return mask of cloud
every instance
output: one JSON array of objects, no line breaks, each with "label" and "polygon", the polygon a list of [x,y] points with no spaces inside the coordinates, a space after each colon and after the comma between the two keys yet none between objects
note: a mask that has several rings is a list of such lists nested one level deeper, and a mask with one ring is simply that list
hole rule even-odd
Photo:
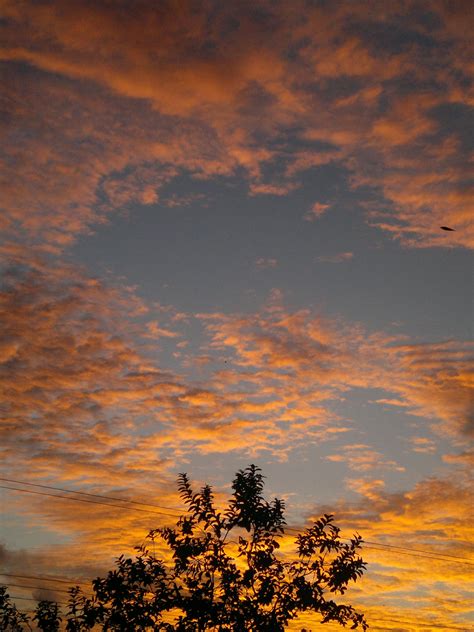
[{"label": "cloud", "polygon": [[469,544],[472,537],[472,513],[468,470],[459,470],[457,477],[439,477],[422,480],[411,489],[397,493],[385,492],[383,481],[376,479],[348,479],[345,484],[363,496],[362,500],[354,502],[342,501],[334,503],[331,507],[318,506],[307,520],[315,518],[325,511],[336,514],[336,521],[343,529],[343,534],[349,535],[356,531],[361,534],[365,542],[362,555],[368,563],[368,569],[359,587],[352,590],[353,604],[366,613],[369,624],[377,629],[388,629],[387,623],[399,621],[408,630],[421,630],[430,625],[447,629],[464,629],[468,627],[471,608],[468,594],[473,581],[470,564],[474,562]]},{"label": "cloud", "polygon": [[[329,462],[347,464],[346,488],[362,496],[363,501],[336,506],[348,529],[358,528],[366,539],[382,539],[462,557],[468,556],[470,498],[463,467],[473,458],[466,445],[472,433],[472,345],[466,341],[444,340],[420,344],[306,310],[289,310],[277,288],[265,306],[251,314],[187,314],[141,301],[132,289],[118,288],[48,256],[66,250],[78,236],[142,204],[171,207],[206,203],[195,191],[179,197],[167,187],[178,177],[245,184],[250,194],[299,197],[304,179],[328,166],[346,178],[337,200],[354,189],[368,223],[406,247],[473,247],[468,169],[472,159],[466,138],[469,93],[469,3],[432,2],[420,9],[419,3],[355,3],[259,2],[251,11],[241,3],[208,4],[135,2],[125,6],[108,2],[3,1],[1,62],[4,87],[0,105],[5,132],[1,150],[2,194],[0,227],[10,240],[1,247],[6,271],[0,293],[1,452],[3,465],[20,479],[28,462],[30,481],[55,481],[94,492],[123,494],[132,489],[136,497],[177,506],[173,472],[193,456],[225,455],[280,459],[328,441]],[[9,516],[20,516],[22,525],[43,529],[62,541],[35,553],[2,552],[10,568],[93,574],[121,549],[130,551],[149,529],[172,518],[98,506],[31,496],[31,503],[7,491]],[[374,570],[364,588],[373,618],[401,620],[404,628],[464,626],[470,605],[463,589],[469,567],[367,549]],[[340,416],[337,405],[361,389],[378,389],[372,403],[414,416],[417,428],[410,445],[417,454],[432,453],[436,444],[424,434],[429,427],[453,443],[452,453],[442,457],[456,477],[430,479],[397,494],[386,493],[384,476],[396,478],[405,462],[396,463],[357,431],[357,420]],[[322,191],[305,219],[320,217],[337,203]],[[189,345],[187,327],[203,328],[199,349]],[[350,261],[351,252],[326,255],[327,262]],[[276,260],[265,256],[255,262],[258,267],[274,267]],[[161,343],[174,358],[172,371],[160,350]],[[449,235],[438,228],[446,224],[457,229]]]},{"label": "cloud", "polygon": [[422,453],[435,453],[437,448],[434,440],[427,437],[414,436],[409,438],[409,441],[412,447],[413,452]]},{"label": "cloud", "polygon": [[[2,224],[4,232],[23,241],[49,245],[51,249],[62,250],[72,242],[78,234],[89,232],[94,225],[106,221],[112,210],[126,208],[132,201],[147,204],[155,202],[160,188],[176,174],[176,169],[163,163],[159,150],[153,150],[153,144],[163,140],[163,129],[151,132],[149,126],[153,126],[153,117],[157,123],[160,116],[146,116],[146,106],[140,121],[139,108],[135,110],[136,118],[129,116],[126,104],[98,91],[90,91],[79,85],[27,68],[5,68],[7,90],[10,98],[8,142],[4,145],[2,203],[4,210]],[[25,78],[18,83],[18,72]]]},{"label": "cloud", "polygon": [[[166,475],[174,459],[191,453],[243,452],[256,455],[265,451],[283,459],[298,445],[329,440],[346,429],[324,403],[338,394],[328,374],[321,386],[309,388],[314,375],[326,373],[321,366],[304,375],[319,354],[329,359],[338,352],[324,345],[325,328],[313,324],[313,349],[304,350],[305,338],[295,337],[299,316],[273,315],[271,306],[267,316],[257,315],[248,320],[208,315],[199,318],[210,337],[199,352],[184,358],[183,369],[194,367],[193,356],[206,370],[205,380],[178,374],[159,364],[159,348],[153,344],[164,339],[181,354],[186,337],[186,318],[165,306],[148,307],[129,289],[114,288],[67,264],[49,263],[12,247],[6,250],[10,261],[4,261],[4,282],[0,292],[0,309],[3,325],[0,340],[0,378],[2,385],[2,458],[13,474],[21,461],[29,461],[31,476],[109,486],[135,484],[139,489],[153,472]],[[280,341],[269,339],[260,358],[244,346],[232,352],[227,329],[235,330],[235,344],[253,344],[241,338],[245,327],[262,326],[283,337]],[[291,374],[301,364],[304,368],[301,378],[292,379]],[[221,361],[222,350],[227,349],[228,363]],[[290,353],[294,338],[299,347]]]},{"label": "cloud", "polygon": [[360,478],[356,479],[350,478],[352,479],[346,479],[345,483],[347,488],[373,501],[380,501],[383,496],[385,486],[385,482],[381,479],[374,479]]},{"label": "cloud", "polygon": [[[346,464],[354,475],[345,480],[346,488],[364,497],[362,502],[336,501],[313,512],[335,511],[346,532],[359,531],[366,540],[431,550],[438,554],[467,557],[472,527],[469,483],[463,466],[467,408],[469,343],[454,341],[416,345],[383,333],[371,333],[358,324],[323,317],[308,310],[288,311],[279,292],[263,309],[251,314],[183,314],[168,306],[145,306],[131,290],[114,288],[66,264],[49,265],[45,260],[11,246],[0,297],[2,323],[0,377],[2,381],[2,460],[13,478],[24,478],[23,465],[28,461],[30,482],[51,481],[97,493],[128,497],[169,506],[181,506],[174,485],[175,469],[192,455],[235,454],[261,458],[265,454],[284,461],[292,451],[329,441],[329,461]],[[118,550],[131,553],[150,528],[173,523],[174,517],[95,505],[87,508],[72,501],[34,496],[25,504],[23,494],[8,493],[8,516],[20,516],[23,527],[40,528],[62,540],[25,560],[7,555],[8,567],[18,569],[27,562],[36,571],[85,577],[108,567]],[[372,549],[363,551],[370,563],[368,576],[354,598],[372,619],[404,619],[413,630],[426,621],[443,626],[464,623],[469,606],[462,587],[467,580],[467,566]],[[444,458],[457,471],[456,477],[425,479],[406,492],[386,492],[384,474],[394,476],[404,466],[382,453],[367,440],[353,440],[354,420],[339,418],[332,406],[362,387],[384,390],[392,404],[400,402],[423,423],[440,423],[444,433],[449,431],[461,453]],[[150,361],[150,338],[140,338],[147,322],[161,330],[180,333],[181,337],[167,337],[167,345],[186,341],[186,327],[199,321],[204,331],[197,357],[206,356],[205,374],[198,379],[167,370],[155,348]],[[437,602],[446,606],[433,618]]]},{"label": "cloud", "polygon": [[443,455],[443,460],[448,463],[452,463],[458,465],[462,465],[466,464],[471,466],[474,465],[474,450],[467,450],[457,454],[449,454]]},{"label": "cloud", "polygon": [[[168,451],[153,439],[167,423],[180,397],[191,389],[177,375],[161,368],[156,361],[159,351],[147,337],[141,345],[142,320],[147,318],[147,309],[133,291],[116,287],[89,277],[81,270],[55,260],[54,265],[20,251],[15,259],[11,247],[9,265],[4,261],[3,282],[0,291],[0,311],[3,325],[0,337],[0,369],[2,421],[0,427],[2,464],[9,478],[49,484],[70,489],[152,502],[155,496],[163,506],[181,506],[174,483],[177,449],[175,442]],[[120,549],[131,553],[152,527],[170,523],[170,516],[136,511],[126,504],[121,508],[2,490],[2,498],[9,503],[4,524],[19,524],[19,543],[25,529],[47,534],[46,543],[39,546],[39,554],[8,555],[3,569],[19,573],[28,569],[34,574],[52,574],[90,577],[109,565]],[[169,321],[161,310],[159,323],[168,332]],[[151,350],[154,363],[148,359]],[[54,545],[46,544],[53,537]],[[28,462],[28,474],[23,468]]]},{"label": "cloud", "polygon": [[[109,218],[112,211],[132,203],[153,204],[160,202],[160,188],[183,171],[197,178],[242,176],[252,194],[288,195],[300,185],[302,172],[330,164],[344,170],[352,187],[364,189],[363,207],[371,224],[409,247],[472,247],[474,236],[470,218],[468,174],[469,154],[462,126],[452,122],[463,118],[472,99],[468,87],[468,56],[461,9],[449,13],[442,2],[430,1],[430,27],[417,2],[407,1],[402,15],[397,6],[371,8],[370,15],[355,3],[343,2],[335,6],[300,3],[284,6],[261,1],[258,13],[240,5],[225,4],[212,11],[206,3],[196,11],[191,3],[162,3],[158,8],[140,2],[127,10],[103,1],[86,5],[75,0],[40,2],[3,2],[2,51],[6,91],[2,106],[10,130],[3,145],[4,197],[3,227],[15,235],[40,237],[54,248],[64,248],[80,233]],[[448,235],[438,231],[444,223],[457,229]],[[316,202],[316,215],[326,209]]]},{"label": "cloud", "polygon": [[315,202],[311,207],[307,214],[303,217],[308,221],[313,221],[319,218],[326,213],[330,206],[329,204],[324,204],[319,202]]},{"label": "cloud", "polygon": [[322,255],[317,257],[318,261],[326,263],[338,263],[350,261],[354,256],[353,252],[343,252],[333,255]]},{"label": "cloud", "polygon": [[149,321],[146,326],[148,332],[145,336],[156,339],[161,337],[164,338],[176,338],[180,336],[180,333],[176,332],[164,327],[160,327],[158,321]]},{"label": "cloud", "polygon": [[[66,479],[94,477],[98,471],[104,482],[115,478],[113,462],[116,454],[121,452],[123,467],[128,460],[131,468],[140,461],[144,471],[150,466],[154,471],[161,458],[156,455],[134,455],[133,437],[127,419],[159,407],[160,397],[164,401],[183,390],[179,382],[168,373],[150,365],[130,340],[131,324],[126,325],[126,313],[131,320],[143,313],[143,306],[131,292],[112,288],[65,265],[52,268],[31,264],[28,268],[23,264],[12,265],[4,271],[4,282],[0,294],[0,307],[3,324],[0,343],[0,374],[3,395],[2,450],[4,461],[15,471],[15,463],[20,457],[28,460],[32,472],[56,475]],[[117,319],[117,312],[124,314],[124,320]]]},{"label": "cloud", "polygon": [[[133,472],[137,485],[157,469],[166,473],[176,455],[233,452],[255,456],[266,453],[284,460],[295,449],[324,441],[333,441],[353,428],[353,422],[341,419],[333,406],[358,389],[379,389],[387,395],[378,399],[378,405],[403,406],[403,410],[462,443],[470,432],[471,371],[469,343],[451,341],[412,346],[391,335],[368,332],[359,325],[322,317],[308,310],[286,311],[280,293],[259,311],[252,314],[203,313],[195,316],[178,313],[169,306],[147,306],[129,289],[118,289],[65,264],[51,265],[20,249],[9,248],[0,300],[3,327],[0,338],[0,374],[3,398],[2,458],[14,472],[19,458],[27,460],[36,476],[55,475],[65,480],[96,480],[115,485]],[[333,450],[330,459],[346,462],[353,470],[401,469],[403,465],[388,459],[367,443],[353,440]],[[164,364],[154,343],[165,341],[183,362],[181,375]],[[203,327],[200,349],[193,352],[185,345],[189,323]]]},{"label": "cloud", "polygon": [[342,447],[342,453],[326,455],[326,460],[334,462],[340,462],[346,464],[351,470],[363,472],[371,471],[375,469],[383,469],[399,471],[403,471],[406,469],[393,460],[387,459],[380,453],[373,449],[369,445],[363,444],[350,444]]},{"label": "cloud", "polygon": [[300,183],[286,183],[285,185],[281,185],[261,183],[251,183],[249,190],[251,195],[263,195],[286,196],[292,191],[301,186]]},{"label": "cloud", "polygon": [[468,341],[445,341],[438,343],[429,343],[393,346],[387,350],[395,369],[392,384],[387,389],[401,396],[400,400],[377,400],[389,405],[406,407],[410,413],[421,417],[437,419],[443,423],[436,426],[439,431],[467,437],[472,436],[473,428],[472,412],[474,367],[472,356],[473,345]]},{"label": "cloud", "polygon": [[221,375],[229,384],[233,381],[261,382],[265,378],[307,389],[320,401],[340,397],[348,390],[360,388],[380,389],[389,395],[375,400],[378,404],[403,407],[405,413],[433,420],[433,427],[459,437],[469,436],[472,423],[471,414],[473,368],[471,343],[467,341],[444,341],[436,343],[406,344],[399,338],[382,333],[369,333],[358,324],[344,323],[341,319],[332,321],[313,314],[308,310],[287,313],[280,302],[252,315],[203,314],[199,316],[211,336],[210,348],[231,355],[234,372]]},{"label": "cloud", "polygon": [[268,269],[275,268],[278,264],[278,260],[275,258],[271,258],[259,257],[255,262],[256,267],[259,269]]}]

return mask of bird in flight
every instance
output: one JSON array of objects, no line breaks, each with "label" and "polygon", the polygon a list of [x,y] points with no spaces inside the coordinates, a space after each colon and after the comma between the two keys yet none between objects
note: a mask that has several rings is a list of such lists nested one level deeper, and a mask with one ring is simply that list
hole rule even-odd
[{"label": "bird in flight", "polygon": [[445,226],[440,226],[441,229],[447,231],[453,231],[454,233],[455,229]]}]

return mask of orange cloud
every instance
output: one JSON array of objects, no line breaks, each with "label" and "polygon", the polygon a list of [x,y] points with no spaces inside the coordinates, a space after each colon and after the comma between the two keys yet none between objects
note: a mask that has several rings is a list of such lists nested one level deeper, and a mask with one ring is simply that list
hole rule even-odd
[{"label": "orange cloud", "polygon": [[[298,446],[330,440],[349,429],[331,407],[357,388],[375,388],[387,391],[387,397],[378,400],[381,405],[402,405],[405,412],[430,420],[430,424],[460,441],[471,431],[470,408],[472,381],[468,342],[407,345],[381,333],[371,334],[359,326],[323,318],[306,310],[286,312],[279,297],[258,313],[244,315],[200,314],[197,319],[203,324],[205,337],[196,358],[205,358],[206,379],[186,378],[146,359],[152,339],[165,337],[170,345],[176,344],[176,358],[183,352],[185,319],[172,310],[157,306],[159,319],[130,290],[118,291],[65,265],[52,268],[37,260],[28,261],[18,250],[16,264],[5,276],[6,285],[0,295],[0,307],[4,324],[0,344],[2,391],[5,395],[2,451],[8,463],[20,452],[41,471],[59,471],[63,477],[74,478],[87,463],[88,472],[101,472],[102,480],[115,480],[117,463],[140,476],[155,469],[157,460],[164,466],[174,453],[240,451],[255,455],[265,450],[283,459]],[[368,445],[334,450],[331,458],[345,461],[353,469],[401,468]],[[182,358],[187,369],[194,367],[192,354]],[[135,318],[147,315],[148,325],[133,324]]]},{"label": "orange cloud", "polygon": [[[471,527],[469,488],[461,467],[473,459],[465,444],[472,431],[472,345],[462,341],[444,341],[418,345],[354,324],[322,317],[308,310],[288,312],[277,289],[265,308],[253,314],[203,314],[197,317],[204,327],[203,347],[194,354],[186,347],[185,328],[193,316],[144,304],[130,290],[119,291],[64,264],[46,265],[40,257],[65,250],[78,235],[111,218],[113,212],[144,204],[184,205],[196,202],[196,196],[163,196],[164,186],[183,173],[196,179],[241,176],[252,195],[289,195],[301,185],[303,174],[326,165],[345,170],[351,187],[362,187],[367,222],[409,247],[471,247],[474,243],[468,168],[472,161],[462,132],[446,124],[473,102],[468,80],[471,73],[469,3],[429,2],[429,10],[418,3],[354,3],[261,3],[251,12],[242,4],[224,3],[214,10],[184,2],[140,3],[128,10],[108,2],[3,0],[0,55],[4,80],[2,120],[7,121],[0,160],[2,183],[0,228],[17,243],[2,245],[2,256],[13,261],[0,292],[0,374],[3,410],[0,449],[5,467],[20,474],[26,461],[32,481],[53,479],[101,493],[132,488],[145,499],[156,494],[164,504],[178,505],[170,471],[194,454],[241,454],[287,459],[291,450],[332,440],[329,461],[346,464],[355,477],[346,480],[347,488],[363,496],[363,502],[338,506],[349,530],[357,526],[366,539],[402,540],[407,545],[467,558]],[[360,598],[373,616],[372,628],[423,630],[428,626],[467,628],[469,601],[462,588],[469,567],[367,549],[373,568]],[[27,504],[9,494],[9,507],[28,525],[63,535],[71,541],[30,554],[7,553],[11,568],[52,569],[91,574],[120,550],[129,549],[164,518],[98,507],[87,514],[66,501],[40,499]],[[346,439],[355,429],[354,420],[339,418],[332,406],[360,388],[381,389],[375,405],[399,407],[420,422],[410,445],[415,452],[433,452],[434,441],[424,436],[423,424],[452,441],[459,453],[443,455],[444,463],[458,473],[453,479],[430,479],[399,495],[384,493],[383,473],[404,467],[381,454],[366,437]],[[175,358],[182,361],[182,375],[150,358],[150,346],[159,338],[176,347]],[[330,201],[312,206],[311,217],[325,212]],[[349,260],[352,253],[335,253],[331,260]],[[445,223],[457,229],[448,235],[438,229]],[[389,35],[403,34],[395,46]]]},{"label": "orange cloud", "polygon": [[[383,389],[416,415],[430,416],[451,432],[460,446],[466,432],[469,344],[458,342],[411,345],[383,334],[370,334],[358,325],[323,318],[308,311],[288,312],[278,292],[262,311],[247,315],[200,314],[207,338],[201,344],[214,371],[198,384],[148,361],[139,346],[134,317],[150,317],[150,325],[173,332],[191,318],[164,306],[155,306],[158,317],[129,292],[115,290],[65,265],[52,267],[19,251],[0,295],[2,323],[0,375],[6,413],[2,421],[2,458],[11,473],[21,479],[23,463],[29,462],[29,480],[53,480],[69,487],[76,483],[92,492],[125,495],[124,490],[134,489],[134,498],[171,506],[180,506],[170,472],[193,454],[239,453],[258,457],[267,452],[284,461],[294,447],[337,440],[328,460],[346,464],[357,477],[345,479],[346,488],[363,496],[363,503],[336,502],[313,513],[335,510],[347,533],[358,530],[368,542],[377,541],[467,558],[472,526],[469,480],[462,466],[468,453],[444,457],[457,470],[456,477],[424,480],[407,492],[387,493],[381,474],[403,468],[366,442],[340,441],[354,426],[331,411],[331,403],[347,396],[350,390],[370,387]],[[87,578],[109,566],[117,550],[130,552],[150,528],[174,522],[172,517],[97,506],[86,513],[77,502],[38,497],[27,503],[11,492],[4,492],[9,498],[9,515],[21,516],[22,524],[60,534],[68,541],[21,556],[9,555],[8,569],[33,568],[36,575],[47,571]],[[470,606],[461,586],[468,581],[469,566],[416,557],[368,545],[364,553],[370,564],[367,577],[353,598],[372,621],[404,620],[409,629],[420,630],[428,623],[439,626],[464,625]],[[428,443],[417,440],[415,446],[427,447]],[[291,543],[285,543],[284,550],[291,554]]]},{"label": "orange cloud", "polygon": [[380,453],[372,449],[369,445],[362,444],[343,445],[342,453],[336,454],[331,454],[325,457],[327,461],[340,462],[346,464],[351,470],[364,472],[376,469],[393,469],[397,471],[403,471],[406,469],[394,461],[387,459]]},{"label": "orange cloud", "polygon": [[472,360],[472,343],[468,342],[445,341],[437,344],[400,345],[392,347],[388,351],[397,369],[390,390],[401,395],[401,400],[384,400],[386,404],[406,406],[411,414],[440,420],[445,423],[440,427],[444,431],[467,436],[472,435],[473,428],[472,417],[473,386],[474,380],[474,366]]},{"label": "orange cloud", "polygon": [[[471,247],[474,242],[466,167],[470,159],[461,134],[445,126],[441,109],[463,107],[473,101],[467,85],[469,59],[461,8],[449,12],[441,1],[429,2],[434,21],[429,30],[416,2],[408,1],[402,16],[397,6],[371,6],[369,21],[366,9],[349,2],[323,6],[297,2],[288,7],[262,1],[260,17],[238,5],[223,5],[211,13],[205,4],[196,11],[188,2],[140,5],[128,12],[107,2],[87,5],[76,0],[41,3],[4,1],[1,57],[6,69],[6,97],[4,105],[11,133],[4,143],[3,227],[17,236],[35,235],[61,250],[78,234],[105,220],[112,210],[134,202],[149,204],[160,202],[160,187],[183,170],[197,177],[244,175],[251,194],[287,195],[300,185],[300,172],[332,162],[349,171],[352,186],[368,186],[375,198],[366,200],[369,222],[409,247]],[[396,44],[382,32],[399,32],[406,37]],[[448,236],[438,230],[443,223],[457,228]]]},{"label": "orange cloud", "polygon": [[385,483],[382,479],[367,479],[346,479],[346,484],[347,488],[356,492],[372,501],[379,501],[383,498],[383,494]]},{"label": "orange cloud", "polygon": [[420,453],[432,453],[436,452],[436,443],[431,439],[427,437],[420,437],[416,436],[409,439],[412,446],[412,451]]},{"label": "orange cloud", "polygon": [[398,629],[391,624],[398,622],[402,629],[418,632],[430,626],[445,629],[468,629],[471,607],[468,593],[472,585],[471,567],[474,562],[470,545],[472,539],[472,507],[469,478],[467,471],[459,470],[455,478],[434,478],[421,481],[413,489],[397,494],[388,494],[383,487],[383,481],[362,479],[347,480],[348,486],[364,496],[363,501],[351,503],[344,501],[330,507],[317,507],[312,515],[317,516],[322,511],[336,512],[336,519],[343,528],[343,533],[351,533],[356,529],[366,541],[362,557],[368,561],[368,570],[360,587],[353,592],[355,603],[366,613],[370,626],[376,629]]},{"label": "orange cloud", "polygon": [[[469,430],[469,364],[467,343],[443,343],[420,346],[401,344],[385,334],[369,334],[359,326],[325,319],[306,310],[291,313],[284,310],[279,296],[260,312],[244,315],[202,314],[197,317],[204,327],[205,337],[196,358],[205,358],[205,379],[186,378],[146,359],[151,341],[165,337],[180,358],[185,340],[186,316],[157,305],[158,318],[128,290],[118,291],[65,265],[52,267],[13,248],[7,251],[15,264],[5,276],[5,286],[0,294],[0,307],[4,324],[0,340],[1,376],[5,411],[2,429],[2,453],[11,468],[21,453],[37,474],[55,473],[65,479],[96,478],[115,484],[127,472],[135,471],[138,482],[157,467],[166,471],[174,454],[238,451],[256,455],[266,451],[284,460],[295,447],[332,440],[351,428],[334,411],[331,404],[345,398],[351,390],[371,387],[385,390],[389,396],[379,401],[383,405],[403,405],[406,411],[450,431],[454,439],[461,440]],[[403,467],[381,456],[374,447],[352,443],[332,451],[330,459],[346,462],[351,468],[363,471]],[[194,370],[193,355],[183,357],[183,368]],[[147,316],[148,326],[134,324],[134,319]]]},{"label": "orange cloud", "polygon": [[[287,371],[310,365],[312,356],[322,350],[329,360],[334,351],[324,347],[325,330],[313,324],[314,349],[303,355],[304,337],[292,354],[288,353],[302,316],[279,315],[281,329],[286,336],[273,351],[271,339],[266,346],[270,361],[242,350],[245,361],[229,358],[228,364],[219,361],[222,334],[227,345],[232,341],[223,330],[213,330],[205,363],[212,368],[204,383],[180,376],[147,359],[153,339],[167,338],[169,344],[181,344],[183,331],[177,327],[184,322],[174,311],[158,306],[159,319],[129,290],[117,290],[64,264],[51,267],[40,259],[28,258],[22,250],[7,249],[12,265],[6,271],[0,301],[3,326],[0,343],[3,418],[1,427],[3,460],[14,473],[22,459],[29,461],[32,477],[50,476],[64,480],[117,485],[124,480],[139,487],[152,471],[166,472],[176,455],[237,451],[255,455],[265,450],[283,459],[298,444],[328,440],[346,429],[324,403],[337,393],[328,376],[321,388],[313,388],[308,397],[309,375],[293,381]],[[148,317],[148,326],[139,325],[134,319]],[[229,319],[228,327],[234,327],[237,319]],[[237,344],[241,335],[237,328]]]},{"label": "orange cloud", "polygon": [[180,334],[176,332],[164,327],[160,327],[159,323],[156,321],[150,321],[147,325],[148,336],[155,339],[160,337],[169,338],[175,338],[180,336]]},{"label": "orange cloud", "polygon": [[330,204],[324,204],[319,202],[315,202],[311,207],[307,214],[303,217],[308,221],[313,221],[321,217],[330,208]]},{"label": "orange cloud", "polygon": [[[30,463],[30,471],[37,475],[51,473],[66,479],[84,475],[99,470],[104,481],[115,478],[112,462],[117,451],[122,451],[123,459],[131,465],[136,458],[126,416],[159,406],[159,399],[168,400],[184,390],[178,381],[165,372],[151,366],[130,342],[130,327],[115,317],[117,310],[131,319],[143,312],[143,307],[133,295],[124,290],[119,292],[64,265],[51,268],[33,264],[23,272],[14,266],[4,274],[4,286],[0,294],[0,308],[3,324],[0,344],[3,418],[1,430],[3,459],[14,472],[20,455]],[[155,468],[157,455],[143,455],[142,466]]]}]

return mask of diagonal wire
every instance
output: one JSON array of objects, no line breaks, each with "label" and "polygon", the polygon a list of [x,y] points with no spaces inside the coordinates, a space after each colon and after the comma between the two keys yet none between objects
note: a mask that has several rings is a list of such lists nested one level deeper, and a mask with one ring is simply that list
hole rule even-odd
[{"label": "diagonal wire", "polygon": [[175,509],[171,507],[153,503],[149,503],[131,500],[118,497],[93,493],[74,490],[60,487],[28,482],[2,477],[0,477],[0,481],[11,483],[31,486],[46,489],[59,491],[67,493],[71,493],[86,496],[132,504],[142,506],[176,511],[176,517],[180,516],[180,509]]}]

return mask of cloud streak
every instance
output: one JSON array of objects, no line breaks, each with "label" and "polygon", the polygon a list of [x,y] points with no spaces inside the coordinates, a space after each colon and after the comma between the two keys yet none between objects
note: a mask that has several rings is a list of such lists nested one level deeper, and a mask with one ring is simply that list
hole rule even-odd
[{"label": "cloud streak", "polygon": [[353,259],[354,255],[351,251],[347,251],[331,255],[321,255],[317,257],[317,260],[324,263],[341,263],[349,261]]}]

